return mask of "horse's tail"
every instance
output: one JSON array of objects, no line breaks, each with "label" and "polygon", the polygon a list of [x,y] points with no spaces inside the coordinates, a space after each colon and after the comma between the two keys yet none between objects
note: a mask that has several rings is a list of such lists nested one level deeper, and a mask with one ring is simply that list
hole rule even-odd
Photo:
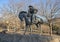
[{"label": "horse's tail", "polygon": [[26,11],[22,11],[18,14],[27,13]]}]

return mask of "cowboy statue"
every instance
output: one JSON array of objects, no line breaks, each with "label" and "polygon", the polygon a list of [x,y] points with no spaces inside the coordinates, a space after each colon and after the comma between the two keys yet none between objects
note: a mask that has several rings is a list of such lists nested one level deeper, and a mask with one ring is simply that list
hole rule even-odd
[{"label": "cowboy statue", "polygon": [[32,30],[30,26],[33,24],[35,24],[37,28],[40,28],[42,26],[40,25],[44,23],[48,24],[48,21],[46,17],[42,16],[41,17],[38,13],[37,15],[38,10],[34,8],[34,7],[30,5],[28,10],[28,14],[26,11],[22,11],[18,13],[20,14],[18,16],[21,21],[24,21],[25,19],[25,28],[24,35],[26,32],[28,27],[29,29],[30,27],[30,31],[32,34]]},{"label": "cowboy statue", "polygon": [[28,15],[26,16],[30,17],[31,21],[32,24],[33,22],[33,15],[37,13],[37,9],[36,9],[32,6],[30,4],[28,11]]}]

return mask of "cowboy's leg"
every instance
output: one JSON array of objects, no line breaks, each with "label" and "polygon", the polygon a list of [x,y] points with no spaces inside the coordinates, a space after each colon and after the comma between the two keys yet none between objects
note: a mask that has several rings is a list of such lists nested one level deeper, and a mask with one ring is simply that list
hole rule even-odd
[{"label": "cowboy's leg", "polygon": [[33,13],[31,16],[31,24],[33,21]]}]

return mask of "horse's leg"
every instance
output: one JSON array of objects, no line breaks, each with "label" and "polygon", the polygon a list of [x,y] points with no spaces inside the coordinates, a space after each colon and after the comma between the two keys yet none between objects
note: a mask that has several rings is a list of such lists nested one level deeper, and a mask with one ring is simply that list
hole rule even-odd
[{"label": "horse's leg", "polygon": [[36,31],[39,27],[39,24],[37,23],[35,24],[37,28],[36,27]]},{"label": "horse's leg", "polygon": [[39,24],[40,31],[40,35],[42,35],[42,31],[41,24]]},{"label": "horse's leg", "polygon": [[26,26],[25,29],[24,36],[27,30],[28,26]]},{"label": "horse's leg", "polygon": [[38,23],[36,24],[37,28],[40,28],[40,35],[42,35],[42,32],[41,23]]},{"label": "horse's leg", "polygon": [[30,26],[30,35],[32,33],[32,29],[30,24],[29,28]]},{"label": "horse's leg", "polygon": [[38,24],[35,24],[37,28],[38,28]]}]

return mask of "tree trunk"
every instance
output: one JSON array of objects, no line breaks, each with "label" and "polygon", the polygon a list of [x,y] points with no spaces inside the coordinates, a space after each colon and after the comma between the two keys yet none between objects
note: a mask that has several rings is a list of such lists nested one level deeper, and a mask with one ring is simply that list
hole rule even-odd
[{"label": "tree trunk", "polygon": [[52,22],[50,25],[50,36],[52,36]]},{"label": "tree trunk", "polygon": [[42,35],[42,29],[40,24],[40,35]]}]

